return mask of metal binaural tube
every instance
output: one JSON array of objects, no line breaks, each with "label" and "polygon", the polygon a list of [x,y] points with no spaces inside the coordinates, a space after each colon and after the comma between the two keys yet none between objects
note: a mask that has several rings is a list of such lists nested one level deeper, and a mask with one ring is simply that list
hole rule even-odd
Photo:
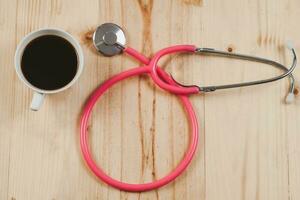
[{"label": "metal binaural tube", "polygon": [[289,76],[290,84],[289,93],[293,93],[295,86],[295,80],[292,74],[292,72],[295,68],[297,63],[297,57],[294,48],[290,46],[287,48],[291,50],[293,56],[293,60],[292,65],[288,68],[285,66],[275,61],[264,58],[253,56],[246,55],[242,54],[232,53],[217,50],[209,48],[198,48],[197,47],[196,52],[202,54],[206,54],[220,56],[239,59],[252,61],[266,64],[274,66],[281,69],[285,70],[285,73],[282,74],[271,78],[260,80],[247,82],[231,84],[212,86],[199,86],[199,90],[203,92],[208,92],[217,90],[222,89],[227,89],[232,88],[249,86],[261,84],[276,81],[286,77],[287,76]]}]

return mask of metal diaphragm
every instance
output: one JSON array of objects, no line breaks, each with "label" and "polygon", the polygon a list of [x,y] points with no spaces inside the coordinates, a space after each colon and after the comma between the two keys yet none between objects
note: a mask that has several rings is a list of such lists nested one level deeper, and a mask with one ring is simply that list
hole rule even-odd
[{"label": "metal diaphragm", "polygon": [[97,27],[97,28],[93,35],[93,43],[96,49],[101,53],[106,56],[112,56],[118,54],[120,54],[123,50],[126,43],[126,40],[124,32],[121,27],[115,24],[111,23],[106,23]]}]

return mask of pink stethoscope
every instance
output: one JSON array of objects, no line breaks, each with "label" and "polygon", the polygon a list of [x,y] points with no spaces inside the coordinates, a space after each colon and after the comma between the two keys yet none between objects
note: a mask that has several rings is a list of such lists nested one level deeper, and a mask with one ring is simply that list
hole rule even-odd
[{"label": "pink stethoscope", "polygon": [[[247,86],[260,84],[278,80],[288,76],[290,81],[290,88],[286,100],[289,104],[293,100],[295,87],[294,84],[295,81],[292,72],[296,65],[297,58],[294,50],[290,44],[288,47],[293,53],[293,62],[290,69],[277,62],[263,58],[214,50],[209,48],[198,48],[193,45],[177,45],[166,48],[159,51],[150,59],[140,53],[129,47],[125,47],[126,40],[124,32],[117,24],[107,23],[99,26],[96,30],[93,36],[94,45],[98,51],[107,56],[112,56],[124,52],[141,62],[144,66],[131,69],[115,75],[100,85],[92,94],[86,104],[83,110],[83,114],[81,119],[80,134],[80,143],[83,156],[88,166],[94,174],[109,185],[124,191],[138,192],[156,189],[167,184],[175,179],[185,170],[190,163],[196,150],[198,142],[198,124],[194,109],[188,98],[188,95],[197,93],[214,91],[218,89],[223,89]],[[140,184],[132,184],[119,181],[107,175],[94,161],[89,148],[88,139],[88,120],[94,106],[100,97],[111,87],[115,84],[127,78],[147,73],[157,85],[162,89],[178,95],[186,111],[190,127],[192,132],[188,148],[183,159],[173,171],[166,176],[153,182]],[[279,76],[263,80],[226,85],[202,87],[196,86],[186,86],[177,82],[167,73],[156,65],[160,58],[166,55],[181,52],[199,53],[206,54],[212,54],[264,63],[283,69],[285,72]]]}]

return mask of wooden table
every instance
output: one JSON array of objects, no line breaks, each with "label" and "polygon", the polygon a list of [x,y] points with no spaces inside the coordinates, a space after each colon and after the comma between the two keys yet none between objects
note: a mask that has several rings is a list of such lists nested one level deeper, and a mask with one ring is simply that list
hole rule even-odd
[{"label": "wooden table", "polygon": [[[108,58],[98,55],[91,45],[91,32],[100,24],[106,22],[114,22],[125,28],[129,45],[149,56],[155,51],[173,44],[196,44],[202,47],[211,47],[270,58],[286,64],[291,62],[289,52],[282,47],[286,40],[293,40],[299,54],[300,44],[300,0],[258,0],[254,1],[238,0],[183,0],[145,1],[47,0],[0,0],[0,92],[0,199],[18,200],[105,199],[114,200],[118,199],[235,200],[246,199],[295,200],[300,199],[300,96],[292,105],[285,105],[284,100],[288,86],[287,80],[259,86],[195,95],[190,98],[196,110],[200,128],[199,146],[193,161],[185,173],[174,182],[158,190],[142,193],[134,193],[122,192],[112,188],[100,181],[90,172],[82,158],[79,146],[79,121],[81,110],[90,93],[105,80],[115,74],[140,64],[125,55]],[[146,75],[129,79],[110,90],[97,105],[90,122],[91,148],[98,163],[108,174],[117,179],[133,183],[147,182],[163,177],[177,165],[183,156],[189,140],[189,130],[183,108],[176,97],[157,88]],[[34,112],[29,110],[32,93],[16,76],[13,59],[16,47],[20,40],[28,33],[42,27],[59,27],[69,32],[81,42],[85,58],[85,69],[79,80],[71,89],[59,94],[48,96],[40,111]],[[174,55],[163,60],[161,64],[181,82],[205,85],[243,81],[269,77],[281,73],[268,66],[248,62],[211,57],[179,55]],[[295,76],[300,81],[300,70],[296,68]]]}]

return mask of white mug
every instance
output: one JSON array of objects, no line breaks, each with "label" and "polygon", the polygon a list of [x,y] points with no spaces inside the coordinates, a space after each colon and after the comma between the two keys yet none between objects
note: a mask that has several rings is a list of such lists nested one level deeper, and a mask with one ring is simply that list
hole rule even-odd
[{"label": "white mug", "polygon": [[[44,28],[30,33],[23,38],[17,47],[14,60],[15,62],[15,69],[17,73],[19,78],[30,88],[34,91],[33,98],[31,102],[30,108],[35,111],[39,110],[42,104],[46,94],[51,94],[60,92],[68,88],[76,82],[83,70],[84,64],[83,52],[80,45],[74,37],[65,31],[55,28]],[[73,46],[77,54],[77,70],[76,74],[72,80],[68,84],[61,88],[54,90],[46,90],[38,88],[30,83],[25,77],[21,69],[21,61],[23,53],[28,44],[33,40],[44,35],[53,35],[58,36],[65,39]]]}]

